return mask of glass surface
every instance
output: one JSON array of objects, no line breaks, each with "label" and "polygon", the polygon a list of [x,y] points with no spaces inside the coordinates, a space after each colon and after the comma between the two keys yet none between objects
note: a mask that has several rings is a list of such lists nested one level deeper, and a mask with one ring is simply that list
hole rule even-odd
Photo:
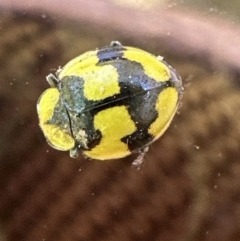
[{"label": "glass surface", "polygon": [[[240,50],[239,0],[226,1],[162,0],[94,0],[34,1],[0,0],[0,180],[0,241],[7,241],[119,241],[170,241],[240,241],[240,123],[240,98],[239,94]],[[57,151],[48,145],[39,127],[36,105],[39,95],[50,86],[45,79],[47,75],[55,72],[73,58],[87,51],[106,46],[113,40],[119,40],[123,45],[137,47],[164,58],[183,77],[184,93],[179,109],[170,126],[162,137],[151,145],[142,162],[136,153],[126,158],[108,161],[87,160],[81,153],[77,159],[70,158],[68,152]]]}]

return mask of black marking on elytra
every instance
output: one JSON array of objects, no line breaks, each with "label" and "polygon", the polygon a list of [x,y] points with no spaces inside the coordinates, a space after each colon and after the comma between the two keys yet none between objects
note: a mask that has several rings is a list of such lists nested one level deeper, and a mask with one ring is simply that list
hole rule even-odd
[{"label": "black marking on elytra", "polygon": [[[80,144],[82,150],[88,150],[99,144],[100,141],[102,137],[101,133],[99,130],[95,130],[95,129],[93,125],[93,118],[92,114],[88,112],[85,112],[78,115],[77,115],[74,113],[70,113],[70,117],[72,125],[72,130],[74,138],[78,144]],[[79,135],[82,135],[78,132],[85,133],[87,137],[87,143],[83,143],[82,140]]]},{"label": "black marking on elytra", "polygon": [[70,122],[69,117],[66,110],[64,106],[60,100],[59,98],[59,100],[54,108],[53,114],[50,120],[48,120],[46,124],[50,124],[58,127],[63,130],[70,135],[71,135],[71,133]]},{"label": "black marking on elytra", "polygon": [[[174,83],[171,79],[163,82],[158,82],[146,75],[142,66],[142,65],[136,62],[121,58],[114,61],[108,62],[106,57],[109,51],[112,55],[113,50],[110,51],[106,48],[102,53],[104,57],[104,61],[100,63],[101,65],[110,64],[115,67],[119,75],[119,79],[120,93],[104,99],[103,100],[95,101],[88,100],[84,95],[84,81],[81,77],[69,76],[64,77],[61,82],[62,85],[60,90],[62,102],[70,114],[72,129],[75,139],[77,131],[78,131],[83,129],[89,137],[88,148],[93,148],[101,141],[101,134],[99,130],[95,130],[93,123],[94,116],[99,112],[105,109],[117,106],[126,106],[132,119],[138,129],[133,133],[123,138],[122,141],[128,144],[130,150],[141,148],[151,142],[153,138],[148,132],[149,126],[155,121],[158,116],[158,114],[155,108],[156,102],[159,95],[162,90],[168,87],[174,86]],[[114,116],[109,120],[110,121],[114,121]]]},{"label": "black marking on elytra", "polygon": [[122,141],[128,145],[130,151],[132,152],[137,151],[141,149],[145,146],[152,142],[153,138],[153,136],[148,133],[148,128],[144,128],[142,129],[138,129],[133,133],[130,135],[126,136],[120,140]]},{"label": "black marking on elytra", "polygon": [[60,97],[63,104],[67,109],[68,110],[72,112],[79,113],[86,109],[86,103],[87,105],[86,99],[84,96],[83,90],[84,86],[84,81],[81,77],[71,76],[65,76],[61,81]]},{"label": "black marking on elytra", "polygon": [[130,92],[129,96],[125,104],[128,108],[129,113],[137,128],[135,132],[121,139],[125,143],[126,143],[131,151],[141,148],[151,142],[153,138],[148,132],[150,125],[155,121],[158,116],[158,113],[155,108],[158,97],[161,91],[171,85],[170,81],[158,82],[146,75],[144,71],[143,66],[139,63],[133,61],[125,60],[121,63],[117,62],[112,64],[118,69],[121,91],[121,93]]},{"label": "black marking on elytra", "polygon": [[99,62],[100,66],[102,62],[104,65],[106,62],[114,60],[122,57],[123,55],[123,51],[126,50],[123,46],[119,45],[115,45],[117,46],[112,46],[100,49],[97,53],[97,57],[99,58]]},{"label": "black marking on elytra", "polygon": [[[94,128],[93,123],[93,119],[94,115],[86,110],[93,108],[94,103],[86,99],[83,92],[84,86],[83,87],[84,81],[81,77],[71,76],[66,76],[61,80],[60,99],[62,104],[66,109],[70,119],[71,123],[71,129],[73,137],[78,144],[80,144],[82,149],[87,149],[91,148],[99,143],[101,138],[101,133]],[[79,136],[79,131],[87,133],[86,134],[88,142],[84,144]]]}]

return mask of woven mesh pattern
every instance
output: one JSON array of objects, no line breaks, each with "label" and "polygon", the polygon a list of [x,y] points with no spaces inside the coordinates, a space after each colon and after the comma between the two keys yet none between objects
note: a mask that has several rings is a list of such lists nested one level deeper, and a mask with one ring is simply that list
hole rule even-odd
[{"label": "woven mesh pattern", "polygon": [[81,157],[75,160],[69,158],[68,153],[55,151],[47,145],[39,128],[35,108],[38,97],[47,86],[44,75],[51,71],[52,66],[58,66],[76,55],[76,45],[78,53],[88,49],[90,45],[101,46],[105,44],[104,39],[112,36],[100,36],[98,41],[80,25],[82,39],[70,34],[68,26],[59,28],[48,18],[15,14],[1,16],[0,61],[1,70],[0,107],[0,216],[8,241],[31,241],[35,240],[56,241],[121,240],[128,241],[207,240],[232,241],[240,239],[240,178],[239,149],[240,137],[239,108],[240,104],[239,89],[227,76],[214,74],[195,63],[174,60],[177,68],[185,81],[185,93],[179,115],[175,118],[170,128],[162,138],[151,146],[141,167],[131,166],[135,156],[120,160],[105,162],[86,160]]}]

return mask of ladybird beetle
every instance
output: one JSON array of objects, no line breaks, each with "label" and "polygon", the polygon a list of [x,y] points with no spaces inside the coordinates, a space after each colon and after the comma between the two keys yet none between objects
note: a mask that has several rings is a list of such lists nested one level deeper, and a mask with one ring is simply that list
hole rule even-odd
[{"label": "ladybird beetle", "polygon": [[58,69],[55,76],[51,74],[47,76],[47,80],[51,87],[41,94],[37,104],[40,126],[48,142],[53,148],[64,151],[70,150],[70,156],[76,158],[81,149],[86,157],[99,160],[107,160],[125,157],[135,152],[141,152],[165,132],[174,116],[178,107],[183,90],[181,79],[177,72],[160,57],[155,56],[138,48],[122,46],[120,42],[114,41],[107,47],[87,52],[73,59],[62,68]]}]

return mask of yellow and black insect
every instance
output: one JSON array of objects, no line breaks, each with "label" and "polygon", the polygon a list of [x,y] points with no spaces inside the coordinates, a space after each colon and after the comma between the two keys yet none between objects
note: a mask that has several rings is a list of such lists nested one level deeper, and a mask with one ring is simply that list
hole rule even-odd
[{"label": "yellow and black insect", "polygon": [[123,158],[135,152],[141,152],[165,132],[176,112],[183,91],[181,79],[174,69],[160,58],[137,48],[123,46],[118,42],[112,42],[110,46],[97,50],[87,52],[75,58],[56,72],[56,76],[51,74],[46,78],[51,87],[40,96],[37,105],[40,126],[48,142],[53,148],[64,151],[70,150],[70,157],[77,157],[80,150],[88,157],[93,159],[104,160]]}]

